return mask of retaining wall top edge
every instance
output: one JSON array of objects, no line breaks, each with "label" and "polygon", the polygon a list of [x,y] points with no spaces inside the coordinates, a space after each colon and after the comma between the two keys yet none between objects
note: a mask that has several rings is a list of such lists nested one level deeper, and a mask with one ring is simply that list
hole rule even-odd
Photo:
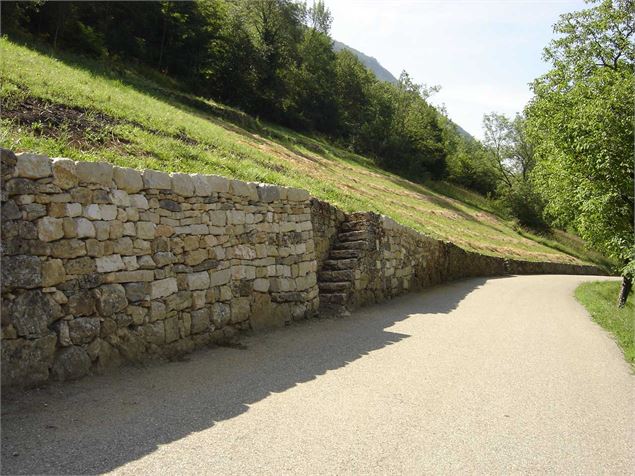
[{"label": "retaining wall top edge", "polygon": [[169,190],[181,196],[206,196],[214,192],[223,192],[246,197],[256,201],[270,202],[278,200],[286,200],[294,202],[306,202],[311,198],[309,192],[303,189],[272,184],[239,180],[212,174],[169,172],[146,169],[141,170],[133,168],[117,166],[103,161],[89,162],[26,152],[16,154],[7,149],[1,149],[14,155],[16,159],[12,172],[8,178],[40,179],[53,178],[53,183],[65,189],[84,184],[98,185],[102,187],[120,189],[130,193],[137,193],[147,190]]}]

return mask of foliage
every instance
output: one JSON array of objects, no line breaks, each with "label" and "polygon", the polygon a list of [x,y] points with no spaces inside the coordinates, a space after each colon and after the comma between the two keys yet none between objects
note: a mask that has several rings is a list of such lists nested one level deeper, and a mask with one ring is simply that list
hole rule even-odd
[{"label": "foliage", "polygon": [[635,306],[632,302],[628,303],[621,309],[615,309],[615,298],[619,290],[619,283],[615,281],[603,282],[590,282],[581,284],[575,291],[575,296],[585,307],[595,321],[612,334],[623,351],[626,361],[635,367],[635,346],[634,342],[635,330]]},{"label": "foliage", "polygon": [[13,38],[23,38],[27,35],[52,45],[54,50],[71,51],[103,59],[118,59],[151,67],[186,84],[190,90],[203,96],[219,99],[253,114],[298,130],[311,130],[325,134],[353,151],[370,155],[382,166],[402,175],[418,179],[445,177],[447,152],[440,125],[443,116],[425,101],[431,90],[415,84],[406,73],[396,86],[381,82],[350,54],[334,52],[329,30],[333,19],[323,1],[319,0],[310,5],[294,0],[199,0],[192,2],[63,2],[41,1],[31,3],[3,2],[2,27]]},{"label": "foliage", "polygon": [[635,4],[632,0],[604,0],[592,8],[562,16],[554,31],[562,36],[552,42],[545,51],[545,58],[552,62],[553,69],[532,84],[535,96],[527,108],[527,129],[535,148],[537,163],[534,175],[540,191],[547,200],[546,212],[556,225],[570,226],[593,246],[625,265],[632,258],[634,245],[633,232],[634,215],[633,178],[633,117],[635,112],[632,94],[635,86],[633,70],[633,49],[629,41],[635,31],[633,20]]}]

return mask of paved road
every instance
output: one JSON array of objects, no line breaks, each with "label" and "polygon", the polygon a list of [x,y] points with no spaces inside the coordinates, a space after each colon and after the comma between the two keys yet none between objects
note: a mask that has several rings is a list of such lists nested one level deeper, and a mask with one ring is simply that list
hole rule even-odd
[{"label": "paved road", "polygon": [[346,319],[317,320],[245,339],[246,349],[222,348],[195,353],[189,361],[121,371],[114,374],[32,392],[3,402],[2,433],[2,464],[4,473],[88,473],[112,471],[117,474],[465,474],[634,474],[635,378],[611,338],[591,321],[571,294],[578,283],[592,278],[565,276],[526,276],[496,279],[473,279],[444,286],[365,309]]}]

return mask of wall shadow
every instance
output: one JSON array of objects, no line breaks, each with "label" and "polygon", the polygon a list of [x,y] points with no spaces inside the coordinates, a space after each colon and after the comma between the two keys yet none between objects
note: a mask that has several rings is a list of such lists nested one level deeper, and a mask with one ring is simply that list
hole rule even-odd
[{"label": "wall shadow", "polygon": [[2,474],[91,474],[107,472],[155,451],[158,447],[211,427],[217,422],[233,418],[248,410],[249,405],[318,377],[328,371],[343,367],[373,351],[398,343],[410,336],[386,329],[416,313],[436,314],[425,318],[443,317],[456,308],[466,296],[486,282],[490,278],[473,278],[410,294],[382,304],[361,309],[348,318],[311,320],[286,328],[246,337],[243,348],[215,348],[194,353],[188,361],[150,365],[144,368],[124,368],[105,376],[91,377],[75,383],[55,384],[45,388],[3,395],[2,412]]}]

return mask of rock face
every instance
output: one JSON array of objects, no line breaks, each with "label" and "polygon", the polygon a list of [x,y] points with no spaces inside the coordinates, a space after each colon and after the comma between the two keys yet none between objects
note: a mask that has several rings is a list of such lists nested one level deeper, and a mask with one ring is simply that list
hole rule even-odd
[{"label": "rock face", "polygon": [[316,315],[321,301],[324,310],[337,312],[445,280],[480,274],[503,274],[507,272],[599,272],[592,268],[517,262],[483,256],[425,237],[376,214],[348,214],[313,198],[304,190],[230,180],[218,176],[171,174],[147,170],[141,172],[100,163],[79,162],[0,150],[2,169],[2,385],[34,385],[53,379],[74,379],[124,361],[139,361],[160,356],[169,356],[226,338],[240,331],[275,326]]}]

